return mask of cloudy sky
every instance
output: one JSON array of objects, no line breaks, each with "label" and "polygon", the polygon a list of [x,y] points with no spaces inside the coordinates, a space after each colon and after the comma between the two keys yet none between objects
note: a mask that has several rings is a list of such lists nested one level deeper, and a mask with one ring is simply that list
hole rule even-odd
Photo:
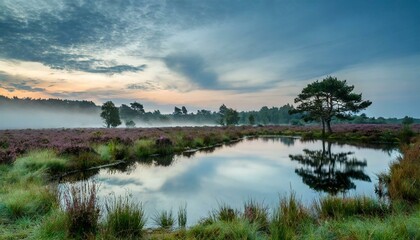
[{"label": "cloudy sky", "polygon": [[98,105],[110,99],[118,104],[138,101],[144,104],[147,110],[157,109],[171,111],[175,105],[183,105],[192,110],[201,108],[216,110],[222,103],[239,110],[258,109],[263,106],[280,106],[292,102],[302,88],[312,81],[331,75],[347,80],[366,99],[374,102],[366,112],[369,116],[401,117],[406,115],[420,117],[420,4],[419,0],[393,1],[382,0],[374,1],[322,1],[194,0],[164,0],[0,0],[0,94],[6,96],[78,99],[94,100]]}]

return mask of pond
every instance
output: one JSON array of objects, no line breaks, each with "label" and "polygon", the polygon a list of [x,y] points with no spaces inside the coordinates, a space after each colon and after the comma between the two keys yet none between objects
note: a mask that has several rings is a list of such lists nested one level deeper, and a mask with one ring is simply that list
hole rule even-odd
[{"label": "pond", "polygon": [[315,141],[305,142],[297,138],[287,137],[263,137],[261,138],[245,139],[236,143],[222,146],[209,150],[163,158],[156,158],[144,163],[137,163],[117,169],[103,169],[90,178],[100,184],[100,190],[99,194],[102,198],[110,194],[121,195],[131,194],[135,201],[142,202],[149,220],[148,225],[152,224],[151,218],[162,210],[172,210],[175,216],[179,206],[187,205],[189,226],[195,223],[221,204],[226,204],[233,208],[242,209],[245,201],[252,200],[263,203],[272,208],[278,204],[279,197],[286,196],[292,192],[308,206],[320,197],[330,194],[350,196],[363,195],[375,197],[374,186],[377,181],[377,174],[388,170],[389,163],[397,158],[399,154],[397,150],[376,148],[358,147],[345,144],[340,145],[319,140]]}]

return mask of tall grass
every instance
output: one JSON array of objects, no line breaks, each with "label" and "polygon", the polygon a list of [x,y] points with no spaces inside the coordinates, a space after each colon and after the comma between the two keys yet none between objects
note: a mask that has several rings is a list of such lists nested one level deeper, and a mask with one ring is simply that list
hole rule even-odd
[{"label": "tall grass", "polygon": [[14,169],[21,172],[28,173],[32,173],[40,171],[47,171],[50,173],[55,173],[64,171],[67,168],[68,160],[64,158],[58,157],[56,153],[52,150],[41,150],[37,151],[33,151],[22,157],[17,159],[14,163]]},{"label": "tall grass", "polygon": [[245,220],[237,219],[234,221],[227,222],[225,221],[219,221],[206,225],[199,224],[193,227],[188,231],[186,239],[209,240],[227,240],[245,239],[250,240],[265,239],[262,234],[258,233],[258,228],[256,225],[252,224]]},{"label": "tall grass", "polygon": [[80,170],[84,170],[103,164],[108,161],[104,161],[98,153],[94,152],[82,152],[77,155],[71,156],[70,157],[71,161],[70,162],[70,167],[73,169]]},{"label": "tall grass", "polygon": [[2,184],[0,187],[0,218],[4,218],[7,221],[15,221],[21,218],[37,218],[42,216],[47,213],[58,204],[55,188],[47,186],[45,187],[47,172],[58,171],[65,168],[66,160],[58,157],[54,151],[48,150],[42,151],[35,151],[17,159],[12,166],[6,166],[0,171]]},{"label": "tall grass", "polygon": [[224,203],[219,205],[218,209],[213,210],[211,214],[211,218],[214,222],[218,221],[231,222],[237,219],[239,216],[240,215],[238,211],[232,208],[228,205]]},{"label": "tall grass", "polygon": [[329,221],[325,221],[320,224],[306,226],[303,233],[299,237],[299,239],[350,239],[359,240],[370,239],[387,240],[404,239],[409,240],[416,239],[420,239],[420,212],[408,215],[405,213],[399,213],[388,215],[384,218],[363,218],[363,217],[339,219]]},{"label": "tall grass", "polygon": [[134,239],[132,238],[141,239],[143,236],[143,229],[146,222],[146,218],[144,212],[142,204],[138,203],[134,203],[128,196],[122,197],[118,197],[114,197],[107,200],[105,205],[107,213],[105,225],[106,233],[112,236],[119,237],[126,239]]},{"label": "tall grass", "polygon": [[301,229],[300,227],[313,221],[308,211],[299,200],[298,201],[294,193],[292,192],[288,197],[284,197],[280,199],[278,208],[274,210],[271,222],[270,229],[271,239],[291,239],[295,237]]},{"label": "tall grass", "polygon": [[257,203],[256,201],[252,200],[248,200],[248,201],[244,203],[244,211],[243,215],[244,219],[248,220],[249,222],[258,226],[258,230],[261,231],[268,232],[269,228],[269,218],[268,207],[261,203]]},{"label": "tall grass", "polygon": [[34,239],[48,239],[57,240],[66,239],[67,235],[67,225],[68,221],[66,213],[57,208],[58,209],[55,209],[45,216],[43,220],[39,225],[37,229],[34,234]]},{"label": "tall grass", "polygon": [[186,227],[187,223],[187,204],[180,206],[178,210],[177,219],[178,224],[179,228],[185,229],[184,228]]},{"label": "tall grass", "polygon": [[7,194],[3,195],[2,200],[2,206],[0,210],[2,216],[12,221],[17,219],[26,217],[33,218],[39,217],[44,215],[47,213],[57,205],[57,201],[56,194],[53,190],[49,188],[36,185],[28,185],[26,189],[20,188],[11,191]]},{"label": "tall grass", "polygon": [[383,216],[390,211],[389,206],[384,203],[377,200],[366,197],[342,198],[329,196],[322,199],[317,202],[314,207],[317,212],[318,216],[322,218],[330,218],[339,219],[356,216],[372,217],[379,216]]},{"label": "tall grass", "polygon": [[154,223],[159,227],[164,229],[171,230],[173,227],[175,223],[175,218],[174,218],[172,210],[167,211],[165,210],[162,211],[157,213],[156,214],[153,218]]},{"label": "tall grass", "polygon": [[115,140],[113,140],[108,143],[108,152],[112,161],[119,160],[123,160],[129,158],[130,153],[129,148],[129,146],[127,145],[122,144]]},{"label": "tall grass", "polygon": [[149,139],[141,139],[134,142],[134,153],[137,158],[147,157],[155,153],[154,145],[155,145],[154,141],[153,141]]},{"label": "tall grass", "polygon": [[403,148],[403,157],[397,161],[393,163],[390,167],[390,172],[388,186],[387,185],[390,199],[396,201],[401,200],[412,204],[416,204],[420,203],[420,138],[418,138],[416,142]]},{"label": "tall grass", "polygon": [[67,185],[63,195],[64,202],[68,220],[68,235],[73,238],[84,239],[94,237],[98,230],[98,221],[100,213],[100,209],[98,204],[97,193],[97,185],[93,182],[84,181],[79,184],[73,185]]}]

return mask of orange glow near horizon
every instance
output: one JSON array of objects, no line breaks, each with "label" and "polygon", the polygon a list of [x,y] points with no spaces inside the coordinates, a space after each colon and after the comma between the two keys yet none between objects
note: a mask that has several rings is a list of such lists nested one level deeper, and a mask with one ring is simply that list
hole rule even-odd
[{"label": "orange glow near horizon", "polygon": [[[172,79],[168,84],[175,83],[187,89],[192,86],[179,76],[163,71],[163,66],[159,66],[148,71],[137,73],[128,73],[111,75],[52,69],[39,63],[31,62],[0,61],[0,67],[4,73],[15,78],[19,82],[23,83],[31,80],[36,82],[31,87],[45,89],[42,91],[30,91],[22,89],[16,89],[12,91],[0,87],[0,94],[8,97],[31,98],[57,98],[75,100],[87,100],[92,101],[99,105],[106,99],[127,99],[127,103],[134,101],[144,102],[142,101],[152,102],[162,105],[185,105],[194,106],[198,108],[215,109],[223,103],[231,107],[241,110],[258,109],[262,106],[269,105],[268,103],[277,103],[273,105],[280,105],[285,104],[293,100],[289,97],[284,97],[281,95],[291,90],[277,87],[264,92],[246,93],[237,93],[227,90],[208,90],[192,89],[188,91],[180,91],[176,88],[170,89],[155,89],[151,90],[133,89],[128,89],[126,86],[130,84],[142,83],[143,79]],[[158,80],[152,83],[161,84]]]}]

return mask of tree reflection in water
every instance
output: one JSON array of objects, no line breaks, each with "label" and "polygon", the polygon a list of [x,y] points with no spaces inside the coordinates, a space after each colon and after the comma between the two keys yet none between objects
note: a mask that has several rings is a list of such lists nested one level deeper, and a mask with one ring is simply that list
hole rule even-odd
[{"label": "tree reflection in water", "polygon": [[354,152],[349,152],[331,153],[331,142],[322,141],[322,150],[313,150],[305,149],[303,150],[304,154],[293,155],[289,155],[291,160],[299,162],[303,167],[295,169],[295,172],[302,177],[303,182],[316,191],[322,191],[334,195],[340,192],[344,193],[350,189],[354,189],[357,187],[351,180],[358,180],[370,182],[371,180],[369,176],[364,173],[364,169],[367,165],[366,160],[361,161],[356,158],[351,156]]}]

